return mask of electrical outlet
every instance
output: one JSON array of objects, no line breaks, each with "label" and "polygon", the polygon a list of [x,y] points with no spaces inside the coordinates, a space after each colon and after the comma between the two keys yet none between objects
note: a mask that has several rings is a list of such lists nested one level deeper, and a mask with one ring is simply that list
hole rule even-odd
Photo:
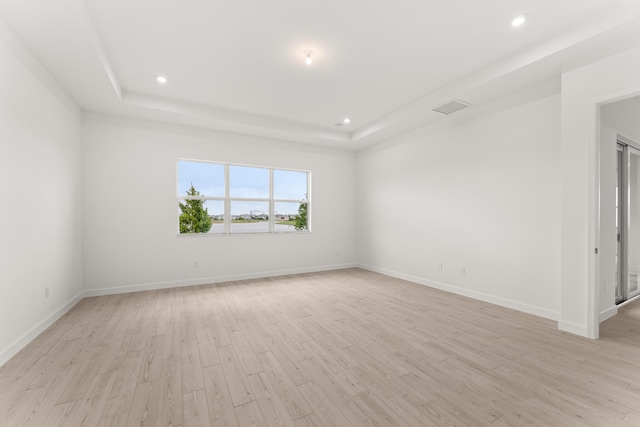
[{"label": "electrical outlet", "polygon": [[461,267],[460,270],[460,274],[462,275],[466,275],[466,269],[465,267]]},{"label": "electrical outlet", "polygon": [[443,264],[438,264],[437,267],[438,270],[441,271],[443,270]]},{"label": "electrical outlet", "polygon": [[43,290],[45,290],[44,294],[45,298],[48,298],[49,296],[49,288],[47,287]]}]

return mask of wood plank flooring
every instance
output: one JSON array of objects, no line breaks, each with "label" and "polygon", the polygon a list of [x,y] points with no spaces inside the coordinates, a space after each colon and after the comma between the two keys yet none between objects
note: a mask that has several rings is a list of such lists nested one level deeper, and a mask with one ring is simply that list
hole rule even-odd
[{"label": "wood plank flooring", "polygon": [[619,315],[602,324],[600,341],[587,340],[558,331],[554,322],[358,269],[344,270],[84,299],[0,369],[0,426],[341,426],[640,426],[640,303],[623,307]]}]

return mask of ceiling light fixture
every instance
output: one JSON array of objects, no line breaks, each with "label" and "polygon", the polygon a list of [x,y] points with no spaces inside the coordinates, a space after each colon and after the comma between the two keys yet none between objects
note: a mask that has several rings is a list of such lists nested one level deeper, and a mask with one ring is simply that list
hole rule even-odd
[{"label": "ceiling light fixture", "polygon": [[168,81],[167,77],[162,75],[158,75],[156,78],[156,81],[161,84],[166,84]]},{"label": "ceiling light fixture", "polygon": [[313,51],[309,50],[306,50],[303,52],[305,56],[305,61],[307,65],[311,65],[312,63],[312,59]]},{"label": "ceiling light fixture", "polygon": [[349,124],[351,121],[349,117],[345,117],[343,120],[344,124]]},{"label": "ceiling light fixture", "polygon": [[517,16],[511,21],[511,25],[514,27],[518,27],[525,23],[526,19],[526,15],[522,14]]}]

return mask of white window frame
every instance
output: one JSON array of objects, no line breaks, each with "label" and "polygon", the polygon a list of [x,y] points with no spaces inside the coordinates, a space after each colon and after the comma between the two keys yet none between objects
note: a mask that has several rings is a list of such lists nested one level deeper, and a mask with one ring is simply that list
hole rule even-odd
[{"label": "white window frame", "polygon": [[[179,162],[194,162],[221,165],[224,167],[224,196],[189,196],[177,194],[178,203],[184,200],[222,201],[224,205],[224,231],[221,233],[180,233],[178,220],[176,224],[178,237],[197,236],[213,236],[246,235],[291,234],[300,234],[311,233],[311,171],[307,170],[246,164],[225,162],[218,162],[194,159],[178,158],[176,162],[176,192],[178,192],[179,172]],[[230,166],[247,167],[265,169],[269,170],[269,198],[252,198],[230,197]],[[231,202],[267,202],[269,207],[268,232],[257,232],[245,233],[231,232]],[[275,231],[275,203],[307,203],[307,230],[283,231]],[[286,199],[274,198],[274,171],[281,171],[306,173],[307,177],[306,188],[306,199]]]}]

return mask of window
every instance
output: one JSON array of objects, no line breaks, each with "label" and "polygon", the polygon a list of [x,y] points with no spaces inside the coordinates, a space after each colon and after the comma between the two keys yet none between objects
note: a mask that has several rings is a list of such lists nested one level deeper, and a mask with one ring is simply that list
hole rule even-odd
[{"label": "window", "polygon": [[273,178],[274,222],[274,231],[279,232],[290,232],[300,230],[307,230],[308,206],[308,173],[304,172],[287,170],[273,170]]},{"label": "window", "polygon": [[310,202],[310,172],[305,171],[287,170],[264,167],[182,160],[178,160],[178,222],[180,234],[236,234],[259,233],[286,233],[308,231],[310,224],[309,206]]}]

